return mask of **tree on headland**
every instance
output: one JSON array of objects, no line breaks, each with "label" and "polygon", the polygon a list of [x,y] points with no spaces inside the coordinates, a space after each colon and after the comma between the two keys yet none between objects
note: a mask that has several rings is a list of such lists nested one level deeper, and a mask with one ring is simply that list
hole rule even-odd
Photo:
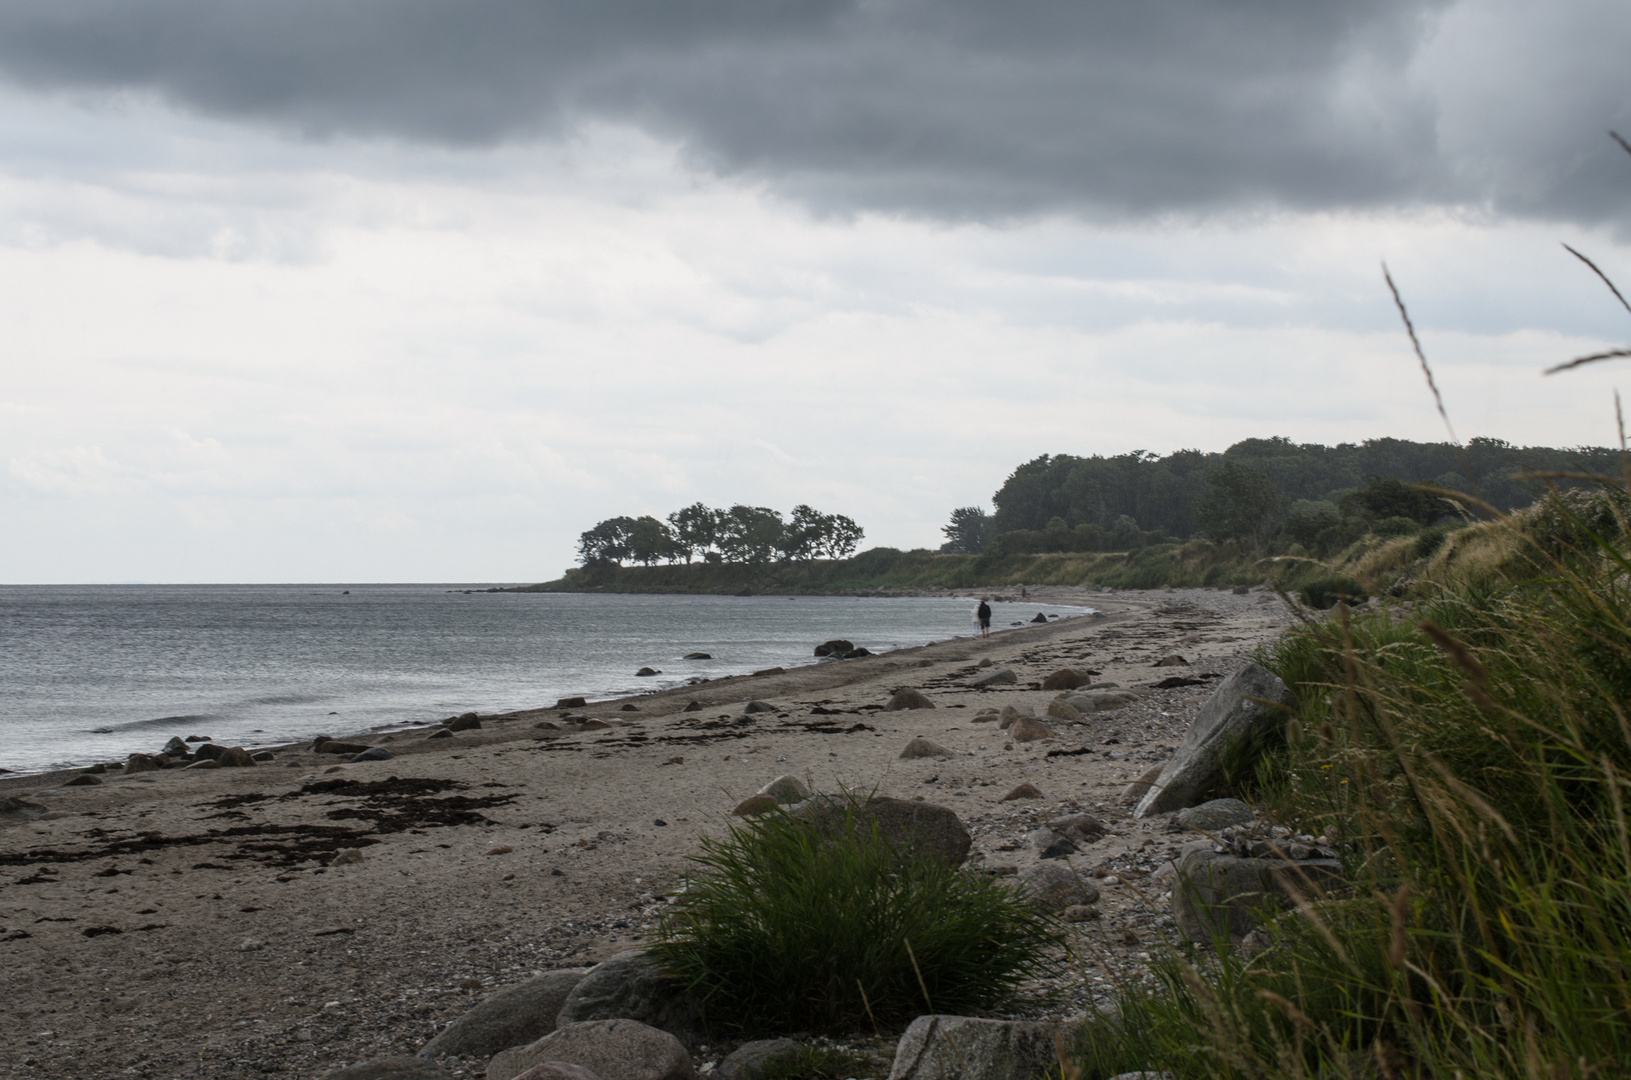
[{"label": "tree on headland", "polygon": [[1216,540],[1249,540],[1259,552],[1273,533],[1285,499],[1271,479],[1260,470],[1234,461],[1226,461],[1209,475],[1201,497],[1194,509],[1195,518],[1210,537]]},{"label": "tree on headland", "polygon": [[941,528],[948,541],[939,549],[944,553],[978,554],[984,551],[990,538],[992,518],[980,507],[969,506],[953,509],[949,524]]},{"label": "tree on headland", "polygon": [[666,522],[648,514],[639,518],[619,517],[605,520],[579,536],[579,560],[585,565],[620,565],[626,560],[651,565],[657,561],[688,562],[700,555],[703,561],[761,566],[773,562],[801,562],[819,558],[842,559],[852,555],[864,537],[864,530],[852,519],[842,514],[825,514],[806,504],[799,504],[786,521],[775,509],[737,504],[727,509],[712,509],[699,502],[668,515]]}]

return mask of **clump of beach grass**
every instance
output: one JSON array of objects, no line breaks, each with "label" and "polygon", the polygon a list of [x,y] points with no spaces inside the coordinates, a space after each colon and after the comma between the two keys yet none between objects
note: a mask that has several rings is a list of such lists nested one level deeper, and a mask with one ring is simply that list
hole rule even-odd
[{"label": "clump of beach grass", "polygon": [[845,1032],[894,1028],[928,1012],[973,1013],[1013,1003],[1027,981],[1053,972],[1062,935],[1057,924],[998,879],[947,864],[904,843],[892,843],[857,814],[858,801],[850,799],[844,828],[822,830],[788,813],[774,813],[732,827],[723,839],[704,841],[684,893],[662,921],[651,954],[701,1000],[709,1027],[731,1033]]}]

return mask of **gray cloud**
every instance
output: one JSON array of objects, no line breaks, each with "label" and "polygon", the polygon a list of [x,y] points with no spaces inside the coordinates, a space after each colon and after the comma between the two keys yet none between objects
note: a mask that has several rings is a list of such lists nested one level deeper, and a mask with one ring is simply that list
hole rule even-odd
[{"label": "gray cloud", "polygon": [[152,93],[180,108],[323,139],[374,138],[474,147],[562,136],[589,122],[629,123],[678,143],[703,168],[751,180],[826,212],[878,210],[948,218],[987,218],[1057,212],[1139,217],[1266,209],[1337,209],[1455,205],[1588,223],[1631,219],[1631,162],[1605,138],[1608,126],[1631,127],[1631,69],[1593,43],[1626,38],[1631,22],[1618,5],[1579,3],[1538,32],[1522,28],[1523,4],[1356,0],[1340,4],[1150,0],[1134,4],[1052,0],[805,0],[650,0],[617,4],[580,0],[29,0],[0,6],[0,73],[34,90]]}]

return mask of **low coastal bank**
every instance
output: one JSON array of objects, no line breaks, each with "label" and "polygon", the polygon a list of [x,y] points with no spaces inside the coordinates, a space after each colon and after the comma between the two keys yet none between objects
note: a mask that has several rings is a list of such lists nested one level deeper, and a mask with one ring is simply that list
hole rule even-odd
[{"label": "low coastal bank", "polygon": [[[738,802],[780,774],[797,774],[822,791],[846,787],[950,806],[971,829],[978,859],[1023,869],[1037,858],[1023,842],[1039,821],[1075,810],[1097,814],[1112,828],[1068,861],[1101,883],[1100,920],[1076,925],[1088,963],[1059,1007],[1062,1013],[1104,998],[1114,974],[1138,975],[1151,948],[1173,929],[1169,913],[1136,885],[1167,857],[1168,837],[1128,817],[1124,787],[1171,752],[1208,691],[1205,675],[1222,675],[1291,620],[1277,597],[1206,590],[1108,594],[1028,589],[1040,602],[1093,604],[1105,618],[1067,620],[845,662],[728,679],[574,709],[537,709],[481,718],[481,728],[432,741],[429,728],[366,740],[391,751],[392,760],[346,764],[299,746],[258,767],[111,775],[95,786],[58,786],[59,777],[0,777],[0,792],[47,809],[1,825],[0,991],[13,1006],[0,1016],[0,1066],[11,1076],[321,1076],[340,1064],[388,1053],[411,1054],[483,994],[538,972],[593,962],[643,941],[702,839],[722,835]],[[1054,694],[1039,689],[1042,677],[1073,664],[1133,690],[1134,703],[1061,728],[1055,742],[1014,744],[972,719],[977,707],[1019,705],[1040,713]],[[936,709],[886,713],[881,706],[902,686],[920,690]],[[956,751],[950,758],[900,759],[905,744],[920,735]],[[987,660],[1017,672],[1014,685],[971,687]],[[777,706],[752,724],[737,724],[749,699]],[[1175,652],[1185,659],[1178,685],[1154,662]],[[454,1075],[481,1076],[485,1061],[446,1061]],[[1022,781],[1036,785],[1041,798],[1000,801]]]}]

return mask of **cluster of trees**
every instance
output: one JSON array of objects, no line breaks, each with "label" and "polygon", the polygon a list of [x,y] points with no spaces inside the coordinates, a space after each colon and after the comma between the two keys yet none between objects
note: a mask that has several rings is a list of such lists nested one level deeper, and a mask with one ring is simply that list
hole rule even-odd
[{"label": "cluster of trees", "polygon": [[1334,551],[1371,530],[1405,532],[1426,527],[1454,512],[1448,503],[1405,486],[1415,482],[1478,495],[1503,511],[1532,503],[1536,487],[1519,476],[1523,469],[1605,474],[1618,471],[1618,452],[1602,448],[1517,447],[1496,439],[1473,439],[1464,450],[1473,483],[1454,444],[1381,439],[1332,447],[1274,438],[1245,440],[1220,454],[1186,450],[1163,456],[1139,451],[1114,457],[1045,455],[1018,467],[993,497],[994,515],[975,507],[958,508],[943,531],[948,539],[941,551],[1009,553],[1122,550],[1164,540],[1198,536],[1248,542],[1257,550],[1297,543],[1315,555]]},{"label": "cluster of trees", "polygon": [[689,563],[696,557],[708,562],[760,565],[772,562],[801,562],[818,558],[839,559],[850,557],[864,536],[864,530],[846,515],[824,514],[807,505],[796,506],[788,520],[771,508],[736,505],[726,509],[712,509],[699,502],[671,514],[664,521],[652,516],[611,518],[580,534],[579,559],[585,565],[621,565],[625,560],[650,565],[660,561]]}]

